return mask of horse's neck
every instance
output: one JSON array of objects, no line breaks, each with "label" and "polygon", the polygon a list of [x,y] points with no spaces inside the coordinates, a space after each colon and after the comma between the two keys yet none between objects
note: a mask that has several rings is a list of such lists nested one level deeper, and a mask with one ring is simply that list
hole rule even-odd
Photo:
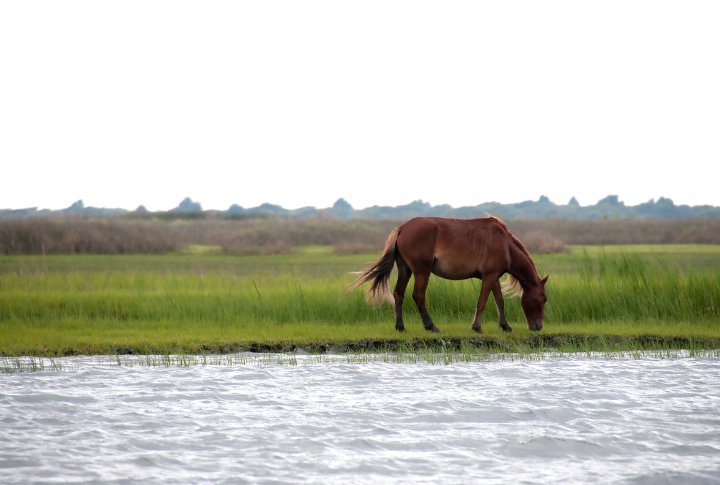
[{"label": "horse's neck", "polygon": [[535,265],[527,254],[514,244],[511,245],[511,264],[507,272],[518,280],[523,289],[530,287],[537,286],[540,281]]}]

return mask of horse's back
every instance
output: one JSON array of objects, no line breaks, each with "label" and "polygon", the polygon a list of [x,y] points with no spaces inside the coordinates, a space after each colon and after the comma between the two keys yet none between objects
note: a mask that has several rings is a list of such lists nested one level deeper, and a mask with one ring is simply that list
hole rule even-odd
[{"label": "horse's back", "polygon": [[483,270],[489,263],[494,266],[505,261],[506,251],[507,231],[499,220],[494,218],[468,219],[453,219],[434,217],[417,217],[400,226],[400,232],[397,243],[398,252],[414,271],[421,266],[431,265],[433,273],[444,278],[453,279],[464,279],[480,276]]},{"label": "horse's back", "polygon": [[488,243],[492,240],[507,239],[507,227],[499,220],[494,217],[471,219],[461,219],[434,217],[416,217],[400,226],[401,236],[405,234],[404,239],[416,242],[422,241],[427,243],[431,241],[435,244],[446,245],[454,245]]}]

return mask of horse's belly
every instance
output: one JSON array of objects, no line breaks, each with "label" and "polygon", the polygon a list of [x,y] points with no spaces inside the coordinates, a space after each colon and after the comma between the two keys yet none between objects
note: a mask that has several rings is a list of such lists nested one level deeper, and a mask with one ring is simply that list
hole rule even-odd
[{"label": "horse's belly", "polygon": [[461,280],[480,277],[480,271],[475,268],[460,264],[455,264],[451,261],[444,261],[440,259],[435,259],[432,269],[432,273],[442,278],[453,280]]}]

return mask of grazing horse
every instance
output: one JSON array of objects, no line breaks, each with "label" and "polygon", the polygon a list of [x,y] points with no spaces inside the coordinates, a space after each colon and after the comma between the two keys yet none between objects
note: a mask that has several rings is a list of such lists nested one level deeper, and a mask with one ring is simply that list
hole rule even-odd
[{"label": "grazing horse", "polygon": [[[491,291],[499,314],[499,325],[506,332],[513,331],[505,319],[503,293],[498,279],[506,273],[510,274],[503,286],[506,294],[521,295],[521,304],[530,330],[540,331],[543,326],[544,308],[547,298],[545,287],[548,277],[540,278],[531,256],[523,245],[499,218],[491,217],[465,220],[434,217],[416,217],[394,229],[388,237],[382,258],[360,273],[358,279],[346,289],[351,291],[368,281],[373,280],[367,293],[370,300],[378,303],[384,300],[394,306],[396,317],[395,329],[404,332],[403,305],[405,291],[411,275],[415,277],[413,298],[420,312],[425,329],[434,332],[439,332],[428,313],[426,306],[426,290],[431,273],[446,279],[455,280],[478,278],[483,281],[471,329],[482,334],[481,319]],[[390,294],[389,279],[395,263],[398,269],[398,277],[394,292]]]}]

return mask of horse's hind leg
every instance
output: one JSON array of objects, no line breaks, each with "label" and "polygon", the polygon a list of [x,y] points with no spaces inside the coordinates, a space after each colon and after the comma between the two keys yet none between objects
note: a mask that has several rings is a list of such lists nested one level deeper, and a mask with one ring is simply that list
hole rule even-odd
[{"label": "horse's hind leg", "polygon": [[506,319],[504,311],[504,299],[502,293],[500,283],[498,278],[492,286],[492,291],[494,298],[495,304],[498,312],[499,318],[499,326],[506,332],[512,332],[512,329],[509,325]]},{"label": "horse's hind leg", "polygon": [[435,325],[428,313],[426,306],[426,290],[428,285],[431,266],[425,271],[416,271],[414,275],[415,279],[413,298],[420,312],[423,323],[426,330],[439,333],[440,331]]},{"label": "horse's hind leg", "polygon": [[405,331],[403,316],[403,304],[405,292],[412,272],[403,259],[402,259],[399,254],[396,257],[396,261],[398,272],[398,278],[395,287],[394,293],[396,321],[395,326],[396,330],[401,332]]}]

